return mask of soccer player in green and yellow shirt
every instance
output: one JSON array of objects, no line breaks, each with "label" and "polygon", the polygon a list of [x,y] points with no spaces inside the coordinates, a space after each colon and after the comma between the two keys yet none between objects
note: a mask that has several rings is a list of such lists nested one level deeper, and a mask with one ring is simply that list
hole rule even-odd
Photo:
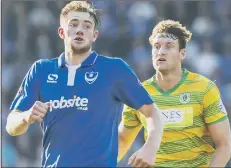
[{"label": "soccer player in green and yellow shirt", "polygon": [[[154,167],[224,167],[230,158],[231,154],[231,136],[229,123],[226,110],[222,102],[219,91],[215,83],[205,77],[182,68],[181,64],[185,57],[185,51],[186,45],[191,38],[191,33],[177,21],[167,20],[159,22],[153,30],[152,34],[149,39],[152,49],[152,55],[153,65],[157,73],[150,79],[142,83],[161,111],[165,125],[161,145],[155,157]],[[131,146],[142,126],[145,128],[145,141],[147,138],[146,123],[145,118],[141,113],[127,106],[123,112],[122,121],[119,128],[119,154],[118,161],[122,158]],[[142,167],[138,162],[135,166]],[[130,162],[136,157],[132,156]],[[154,151],[159,148],[153,148]]]}]

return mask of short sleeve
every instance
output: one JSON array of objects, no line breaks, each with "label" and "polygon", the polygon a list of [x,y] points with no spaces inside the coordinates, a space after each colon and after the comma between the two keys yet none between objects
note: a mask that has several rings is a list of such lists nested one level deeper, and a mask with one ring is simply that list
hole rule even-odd
[{"label": "short sleeve", "polygon": [[116,83],[115,92],[114,92],[117,98],[118,99],[125,104],[137,110],[145,104],[151,104],[154,102],[153,101],[145,89],[142,85],[142,84],[131,68],[130,68],[128,64],[123,61],[122,59],[118,59],[119,63],[118,61],[116,75],[117,80]]},{"label": "short sleeve", "polygon": [[226,119],[227,119],[227,112],[225,107],[222,101],[219,90],[215,84],[214,82],[210,81],[207,86],[203,100],[204,113],[204,117],[205,121],[208,125],[214,124],[222,121]]},{"label": "short sleeve", "polygon": [[37,60],[31,67],[25,76],[17,93],[11,105],[10,110],[12,110],[16,109],[21,111],[25,111],[31,108],[31,107],[39,98],[40,87],[39,84],[39,78],[38,74],[39,70],[39,64],[40,64]]},{"label": "short sleeve", "polygon": [[136,128],[136,127],[141,125],[141,121],[139,119],[137,115],[137,113],[139,113],[138,111],[134,109],[129,107],[130,106],[125,106],[122,116],[122,122],[124,126],[125,127],[131,129]]}]

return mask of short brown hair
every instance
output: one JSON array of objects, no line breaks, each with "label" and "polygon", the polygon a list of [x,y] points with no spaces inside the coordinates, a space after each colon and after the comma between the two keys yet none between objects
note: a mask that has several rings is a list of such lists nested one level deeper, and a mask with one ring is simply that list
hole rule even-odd
[{"label": "short brown hair", "polygon": [[186,27],[183,27],[181,23],[177,21],[169,20],[166,20],[159,22],[154,28],[150,37],[149,36],[149,41],[152,46],[152,39],[158,34],[164,33],[172,35],[176,37],[179,41],[179,48],[181,49],[185,48],[187,43],[190,41],[192,34],[188,29],[187,31]]},{"label": "short brown hair", "polygon": [[62,22],[65,17],[67,16],[69,12],[74,11],[83,12],[87,12],[91,15],[90,16],[94,18],[95,24],[96,29],[99,26],[100,22],[99,10],[95,8],[93,4],[92,4],[87,1],[71,1],[70,3],[66,4],[66,6],[61,10],[60,19],[60,26]]}]

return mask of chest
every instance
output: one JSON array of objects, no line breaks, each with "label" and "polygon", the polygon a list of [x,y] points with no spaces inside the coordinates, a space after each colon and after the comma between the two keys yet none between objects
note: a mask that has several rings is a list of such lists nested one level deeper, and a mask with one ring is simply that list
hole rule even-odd
[{"label": "chest", "polygon": [[41,83],[40,94],[40,99],[43,101],[58,100],[63,99],[70,100],[71,103],[71,99],[76,99],[77,104],[86,102],[86,99],[81,99],[84,98],[91,99],[95,99],[99,96],[105,96],[105,97],[109,96],[110,89],[111,89],[113,85],[113,81],[110,80],[110,74],[106,73],[89,68],[79,68],[81,69],[77,69],[74,73],[70,73],[67,69],[63,70],[59,70],[51,72],[47,72],[47,73],[43,75],[43,78]]},{"label": "chest", "polygon": [[[167,130],[177,130],[188,129],[196,127],[200,127],[204,124],[203,119],[203,109],[202,100],[203,98],[202,93],[195,93],[185,92],[187,93],[183,93],[175,95],[152,95],[152,97],[155,102],[160,110],[164,124],[164,129]],[[144,116],[140,115],[140,121],[146,125],[146,122]]]},{"label": "chest", "polygon": [[[94,115],[97,115],[101,117],[107,116],[102,109],[105,105],[113,105],[113,97],[111,93],[112,92],[113,82],[109,73],[98,70],[94,68],[81,68],[76,70],[76,72],[70,76],[68,70],[59,70],[51,72],[44,73],[40,89],[40,101],[45,102],[50,102],[49,114],[47,112],[47,119],[51,118],[65,115],[70,113],[72,117],[73,116],[84,119]],[[97,111],[101,111],[100,113]]]},{"label": "chest", "polygon": [[[44,119],[45,125],[51,125],[58,122],[61,123],[68,123],[65,128],[72,124],[72,126],[80,125],[82,126],[96,116],[102,120],[106,119],[111,117],[108,112],[104,109],[107,104],[108,106],[113,104],[113,97],[111,93],[112,88],[113,84],[110,73],[94,70],[96,69],[87,68],[85,69],[77,69],[75,75],[72,74],[72,80],[69,75],[67,70],[59,70],[45,73],[40,87],[40,101],[45,102],[50,102],[51,106],[50,105],[49,111]],[[72,85],[70,85],[70,79],[72,81]]]}]

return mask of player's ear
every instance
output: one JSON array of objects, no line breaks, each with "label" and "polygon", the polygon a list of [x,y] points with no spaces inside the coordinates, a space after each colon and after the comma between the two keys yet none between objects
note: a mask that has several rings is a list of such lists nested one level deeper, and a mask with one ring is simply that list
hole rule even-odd
[{"label": "player's ear", "polygon": [[184,60],[186,56],[186,52],[185,48],[181,49],[180,50],[180,58],[182,62]]},{"label": "player's ear", "polygon": [[93,42],[95,42],[99,34],[99,31],[98,30],[94,30],[93,38]]},{"label": "player's ear", "polygon": [[65,38],[64,29],[61,27],[58,28],[58,33],[61,39],[64,39]]}]

